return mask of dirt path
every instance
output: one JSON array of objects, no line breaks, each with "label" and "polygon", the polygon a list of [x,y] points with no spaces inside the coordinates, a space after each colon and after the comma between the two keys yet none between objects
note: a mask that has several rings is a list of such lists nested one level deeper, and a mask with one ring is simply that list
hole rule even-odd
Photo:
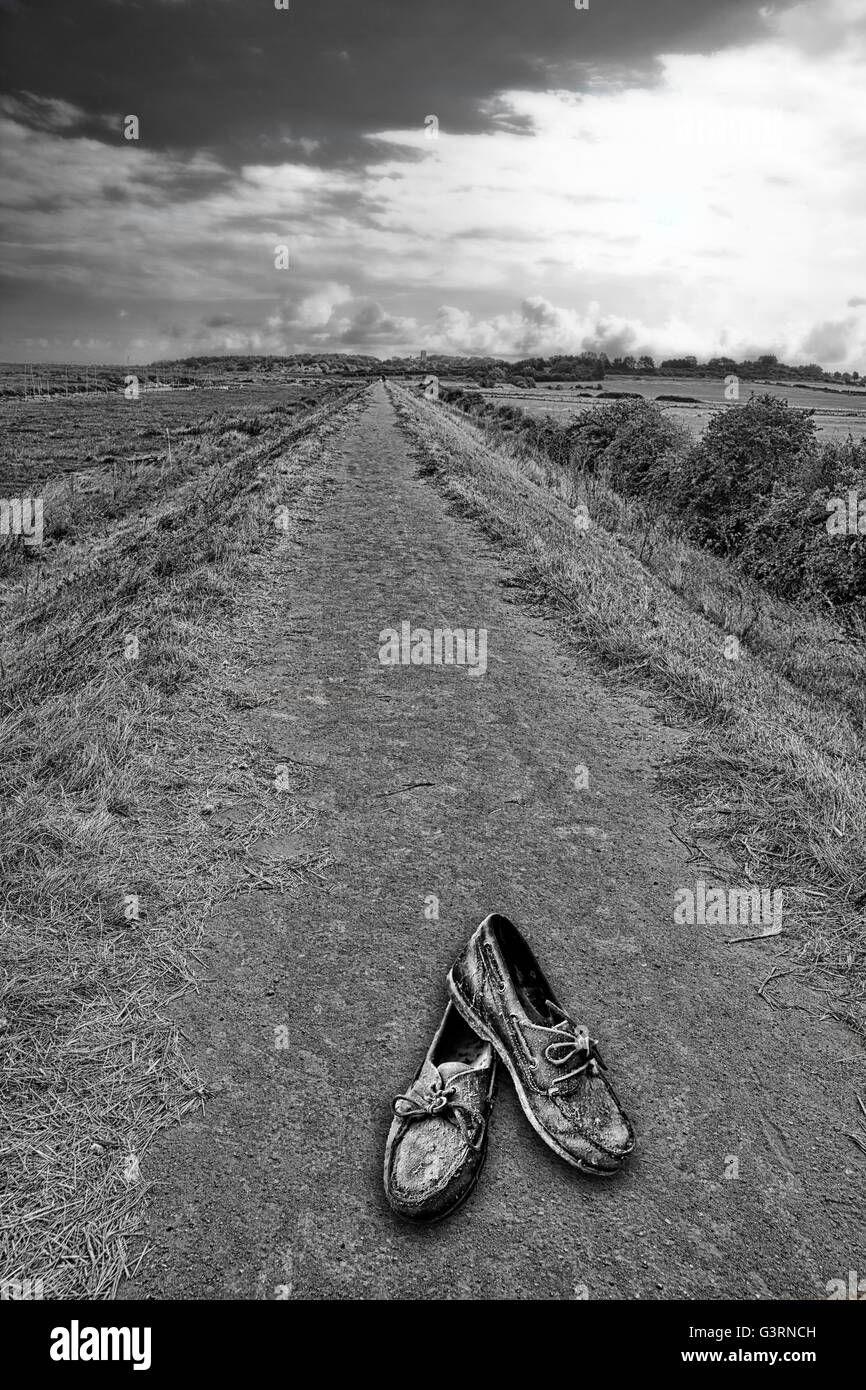
[{"label": "dirt path", "polygon": [[[764,946],[724,946],[720,928],[673,926],[673,889],[696,881],[653,777],[679,737],[640,691],[629,699],[577,660],[553,622],[507,587],[508,573],[468,522],[449,514],[433,487],[419,479],[384,389],[377,385],[311,483],[300,543],[285,542],[273,576],[286,593],[282,628],[266,634],[249,685],[270,705],[249,712],[318,822],[293,852],[330,856],[323,887],[296,901],[268,891],[237,899],[220,917],[201,993],[187,1001],[181,1022],[203,1075],[217,1090],[204,1115],[167,1134],[146,1164],[155,1185],[150,1258],[126,1296],[275,1298],[570,1298],[826,1297],[826,1282],[865,1264],[859,1179],[841,1131],[841,1058],[857,1052],[852,1036],[793,1009],[774,1011],[757,996]],[[381,1190],[381,1159],[392,1097],[407,1086],[442,1011],[445,972],[469,931],[494,908],[511,915],[526,931],[561,997],[594,1032],[638,1135],[638,1149],[621,1177],[601,1185],[567,1170],[533,1135],[503,1080],[492,1125],[489,1162],[474,1196],[455,1218],[424,1232],[393,1219]],[[488,629],[488,670],[482,678],[455,668],[380,666],[379,632],[406,619],[415,625]],[[589,768],[589,789],[574,790],[577,764]],[[438,897],[439,920],[425,919],[426,896]],[[284,1025],[289,1046],[274,1045]]]}]

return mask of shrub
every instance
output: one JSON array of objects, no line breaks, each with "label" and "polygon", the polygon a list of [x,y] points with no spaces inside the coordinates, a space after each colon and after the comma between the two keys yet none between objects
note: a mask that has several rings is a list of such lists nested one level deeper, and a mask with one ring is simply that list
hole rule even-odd
[{"label": "shrub", "polygon": [[648,399],[622,400],[583,411],[568,425],[531,417],[513,406],[497,406],[476,392],[449,391],[444,397],[496,428],[519,434],[520,439],[567,473],[603,471],[615,491],[643,500],[650,513],[675,519],[698,542],[730,558],[772,592],[786,599],[826,603],[846,615],[862,618],[862,602],[866,592],[866,534],[832,536],[827,529],[830,498],[847,500],[849,489],[866,499],[866,441],[817,441],[811,412],[793,408],[772,396],[755,396],[746,404],[715,415],[699,441],[693,444],[685,428]]},{"label": "shrub", "polygon": [[600,465],[605,468],[614,487],[626,493],[652,499],[666,495],[671,474],[688,446],[688,436],[681,425],[663,412],[655,403],[640,399],[619,402],[583,412],[568,430],[572,464],[595,472]]},{"label": "shrub", "polygon": [[752,397],[746,405],[730,408],[713,416],[700,441],[689,449],[672,473],[670,481],[670,505],[683,516],[690,530],[700,542],[723,555],[741,549],[755,516],[755,509],[764,507],[772,495],[775,483],[790,484],[809,464],[816,451],[815,425],[810,412],[795,409],[771,395]]}]

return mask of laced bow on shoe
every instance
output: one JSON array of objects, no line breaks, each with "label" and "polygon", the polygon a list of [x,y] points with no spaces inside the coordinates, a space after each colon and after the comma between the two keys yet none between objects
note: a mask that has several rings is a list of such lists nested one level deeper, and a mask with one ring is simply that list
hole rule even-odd
[{"label": "laced bow on shoe", "polygon": [[544,1058],[557,1068],[566,1066],[580,1058],[579,1064],[561,1076],[551,1091],[556,1092],[568,1080],[588,1072],[596,1077],[605,1066],[596,1041],[590,1038],[587,1030],[574,1024],[569,1018],[565,1017],[559,1023],[544,1031],[556,1035],[544,1048]]},{"label": "laced bow on shoe", "polygon": [[454,1100],[456,1088],[453,1084],[446,1086],[437,1070],[436,1078],[426,1090],[411,1088],[409,1092],[396,1098],[393,1104],[394,1112],[399,1118],[410,1122],[433,1116],[437,1116],[457,1128],[468,1147],[477,1150],[481,1147],[485,1120],[474,1114],[470,1108]]}]

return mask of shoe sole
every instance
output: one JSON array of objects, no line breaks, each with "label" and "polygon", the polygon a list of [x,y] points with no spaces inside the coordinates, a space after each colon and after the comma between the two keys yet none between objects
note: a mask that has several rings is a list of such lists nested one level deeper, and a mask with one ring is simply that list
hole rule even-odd
[{"label": "shoe sole", "polygon": [[542,1126],[534,1114],[527,1100],[522,1080],[516,1070],[508,1053],[500,1039],[491,1031],[464,999],[453,977],[453,972],[449,971],[445,979],[451,999],[463,1019],[481,1038],[492,1046],[510,1075],[522,1109],[532,1127],[545,1144],[565,1162],[586,1175],[603,1178],[614,1177],[620,1170],[624,1159],[632,1148],[618,1160],[616,1168],[605,1169],[586,1164],[560,1146]]}]

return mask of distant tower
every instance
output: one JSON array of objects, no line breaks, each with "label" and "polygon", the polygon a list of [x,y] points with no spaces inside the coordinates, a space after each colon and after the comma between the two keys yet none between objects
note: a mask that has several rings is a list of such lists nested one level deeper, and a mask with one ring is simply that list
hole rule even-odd
[{"label": "distant tower", "polygon": [[423,365],[426,361],[426,357],[427,355],[426,350],[422,349],[420,352],[420,360]]}]

